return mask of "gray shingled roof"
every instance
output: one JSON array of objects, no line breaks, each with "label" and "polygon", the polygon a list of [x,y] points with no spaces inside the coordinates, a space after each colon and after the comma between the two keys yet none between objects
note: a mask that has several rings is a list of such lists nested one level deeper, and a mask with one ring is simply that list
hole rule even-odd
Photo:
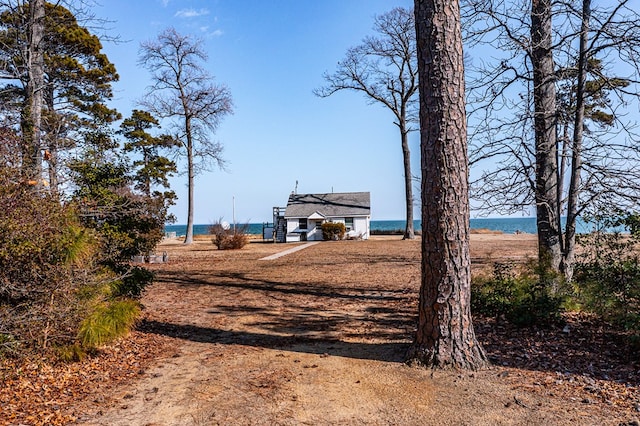
[{"label": "gray shingled roof", "polygon": [[348,193],[308,194],[291,194],[289,198],[285,213],[285,217],[308,217],[317,212],[326,217],[345,217],[370,215],[370,192],[351,192]]}]

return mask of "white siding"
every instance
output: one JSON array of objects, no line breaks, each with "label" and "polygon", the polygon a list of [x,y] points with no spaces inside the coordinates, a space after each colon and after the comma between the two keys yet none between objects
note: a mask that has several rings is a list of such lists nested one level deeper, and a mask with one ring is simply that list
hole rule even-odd
[{"label": "white siding", "polygon": [[286,237],[286,241],[287,243],[292,242],[299,242],[300,240],[300,235],[298,234],[287,234]]},{"label": "white siding", "polygon": [[354,220],[354,231],[358,232],[358,233],[362,232],[363,234],[362,238],[365,239],[369,239],[370,235],[370,218],[368,217],[355,217]]},{"label": "white siding", "polygon": [[[353,217],[353,227],[352,231],[362,235],[361,239],[369,239],[370,235],[370,217],[366,216],[357,217]],[[295,242],[302,241],[298,218],[287,218],[287,233],[286,242]],[[315,229],[316,219],[308,219],[307,222],[307,232],[306,230],[307,241],[318,241],[322,240],[322,229]],[[325,218],[335,223],[345,223],[345,217],[334,217],[332,218]]]},{"label": "white siding", "polygon": [[287,233],[292,233],[297,230],[298,230],[298,226],[299,222],[297,218],[293,219],[287,219]]},{"label": "white siding", "polygon": [[287,221],[286,238],[286,242],[297,242],[301,241],[299,231],[299,220],[296,218],[288,218]]}]

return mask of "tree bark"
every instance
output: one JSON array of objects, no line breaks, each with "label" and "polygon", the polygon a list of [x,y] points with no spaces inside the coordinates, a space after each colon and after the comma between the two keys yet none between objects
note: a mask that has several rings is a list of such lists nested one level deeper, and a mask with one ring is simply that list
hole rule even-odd
[{"label": "tree bark", "polygon": [[585,110],[585,87],[587,75],[586,71],[588,55],[587,48],[589,33],[589,22],[591,14],[591,0],[583,0],[582,17],[580,39],[576,96],[576,106],[572,150],[571,178],[569,188],[564,250],[561,269],[567,281],[572,281],[575,259],[576,225],[578,213],[578,204],[580,188],[580,178],[582,167],[582,146]]},{"label": "tree bark", "polygon": [[31,0],[29,4],[28,39],[26,56],[28,80],[26,87],[26,99],[21,125],[23,136],[23,173],[26,180],[32,182],[37,187],[41,186],[42,178],[41,132],[44,82],[44,55],[42,43],[44,32],[45,0]]},{"label": "tree bark", "polygon": [[422,266],[418,327],[414,342],[408,353],[409,363],[441,368],[452,367],[470,369],[477,369],[487,365],[486,355],[477,340],[473,328],[470,309],[470,281],[468,167],[463,56],[459,5],[458,1],[438,0],[415,0],[416,31],[417,35],[420,99],[420,118],[422,185]]},{"label": "tree bark", "polygon": [[562,255],[562,243],[557,192],[558,188],[558,167],[556,133],[556,96],[554,63],[552,49],[552,24],[551,19],[552,13],[550,0],[533,0],[531,15],[531,57],[533,70],[534,92],[534,119],[536,166],[536,184],[535,191],[537,219],[539,260],[542,266],[559,272]]},{"label": "tree bark", "polygon": [[195,179],[194,160],[191,124],[188,117],[185,120],[185,127],[187,143],[188,180],[188,205],[187,226],[184,244],[192,244],[193,240],[193,228],[194,206],[194,191]]},{"label": "tree bark", "polygon": [[413,207],[414,198],[413,197],[413,181],[411,172],[410,151],[408,141],[408,131],[406,128],[406,123],[401,123],[400,128],[404,170],[405,184],[406,221],[406,224],[403,239],[415,239]]}]

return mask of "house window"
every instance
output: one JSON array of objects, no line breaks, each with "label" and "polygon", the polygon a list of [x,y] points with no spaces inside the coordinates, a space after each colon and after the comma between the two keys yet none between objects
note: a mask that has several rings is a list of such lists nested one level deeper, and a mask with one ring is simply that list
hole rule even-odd
[{"label": "house window", "polygon": [[352,230],[354,227],[354,218],[352,217],[348,218],[345,218],[345,224],[346,230],[347,232]]},{"label": "house window", "polygon": [[298,228],[301,230],[306,230],[308,225],[307,224],[307,218],[300,218],[299,221]]},{"label": "house window", "polygon": [[321,229],[323,221],[319,220],[315,222],[315,228],[317,229]]}]

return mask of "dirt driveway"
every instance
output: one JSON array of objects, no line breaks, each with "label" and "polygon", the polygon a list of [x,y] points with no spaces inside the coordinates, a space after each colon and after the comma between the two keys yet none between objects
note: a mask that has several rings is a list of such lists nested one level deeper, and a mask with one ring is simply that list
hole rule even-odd
[{"label": "dirt driveway", "polygon": [[[620,389],[631,388],[628,404],[597,399],[580,380],[586,373],[578,371],[566,376],[555,368],[524,368],[505,356],[504,343],[496,341],[492,325],[476,322],[477,333],[497,366],[477,373],[432,371],[405,366],[402,359],[413,334],[419,282],[419,241],[401,241],[393,237],[362,241],[326,242],[271,260],[259,260],[290,246],[254,243],[240,251],[217,251],[206,239],[186,248],[177,241],[166,241],[161,248],[169,253],[170,263],[150,266],[158,272],[158,281],[144,294],[145,318],[139,330],[162,348],[163,355],[140,373],[137,379],[99,394],[79,406],[78,424],[95,425],[327,425],[331,424],[404,425],[583,425],[618,424],[632,419],[635,388],[628,383],[619,383]],[[522,259],[535,251],[535,236],[493,236],[475,235],[471,245],[475,269],[495,258]],[[550,356],[539,349],[539,357]]]}]

